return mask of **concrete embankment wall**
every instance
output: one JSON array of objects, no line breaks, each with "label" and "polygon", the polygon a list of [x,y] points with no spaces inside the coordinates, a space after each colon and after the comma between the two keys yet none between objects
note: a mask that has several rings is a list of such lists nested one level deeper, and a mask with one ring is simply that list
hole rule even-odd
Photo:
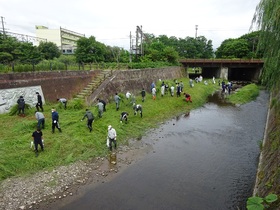
[{"label": "concrete embankment wall", "polygon": [[[22,87],[41,86],[45,100],[51,102],[55,102],[57,98],[64,97],[68,99],[71,99],[87,86],[102,70],[92,70],[90,71],[58,71],[36,72],[12,73],[0,74],[0,89],[18,88]],[[109,101],[109,98],[113,96],[115,92],[124,93],[128,90],[135,94],[140,93],[143,87],[148,92],[151,82],[155,82],[159,79],[170,79],[182,77],[182,69],[179,67],[166,67],[168,68],[127,70],[115,70],[110,78],[104,81],[101,85],[87,100],[90,104],[94,98],[95,99],[97,95],[105,100]]]},{"label": "concrete embankment wall", "polygon": [[70,99],[75,95],[81,91],[101,70],[95,70],[93,71],[59,71],[37,72],[13,73],[4,74],[0,74],[0,89],[18,88],[22,87],[37,86],[41,86],[44,96],[45,100],[51,102],[55,102],[57,98],[64,97]]},{"label": "concrete embankment wall", "polygon": [[184,70],[180,67],[165,67],[167,68],[147,69],[121,70],[114,71],[112,76],[108,79],[102,83],[102,84],[92,95],[87,98],[87,103],[92,104],[96,103],[96,98],[100,98],[108,102],[113,100],[113,96],[114,96],[116,92],[124,94],[128,91],[135,95],[139,95],[143,87],[146,91],[146,92],[150,91],[150,86],[152,82],[156,82],[160,79],[163,81],[169,79],[175,79],[180,78],[184,76]]},{"label": "concrete embankment wall", "polygon": [[[254,192],[254,195],[257,195],[261,197],[264,197],[271,193],[277,194],[279,197],[280,193],[280,90],[279,86],[278,89],[273,91],[271,94],[270,108],[268,113],[267,122],[263,144],[261,152],[260,160]],[[273,205],[277,205],[280,209],[280,202],[278,198],[278,202]]]}]

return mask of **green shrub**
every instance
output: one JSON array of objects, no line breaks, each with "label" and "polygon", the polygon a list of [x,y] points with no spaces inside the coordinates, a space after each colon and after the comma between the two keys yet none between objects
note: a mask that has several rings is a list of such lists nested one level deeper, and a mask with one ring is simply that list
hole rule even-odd
[{"label": "green shrub", "polygon": [[277,201],[278,198],[277,195],[273,194],[270,194],[263,198],[256,196],[248,198],[246,206],[248,210],[263,210],[269,207],[270,204],[276,201]]}]

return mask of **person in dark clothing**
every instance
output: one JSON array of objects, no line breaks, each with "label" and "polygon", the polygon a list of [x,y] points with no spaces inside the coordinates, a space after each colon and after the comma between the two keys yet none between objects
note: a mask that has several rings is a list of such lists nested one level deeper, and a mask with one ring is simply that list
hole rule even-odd
[{"label": "person in dark clothing", "polygon": [[146,93],[143,87],[141,93],[142,98],[142,102],[144,102],[146,94]]},{"label": "person in dark clothing", "polygon": [[142,119],[142,106],[139,104],[136,105],[135,102],[133,105],[134,115],[138,115],[137,114],[139,110],[140,114],[140,115]]},{"label": "person in dark clothing", "polygon": [[41,110],[43,112],[44,111],[43,108],[42,98],[40,94],[38,93],[40,92],[36,92],[37,97],[37,101],[36,108],[38,112],[39,110],[39,106]]},{"label": "person in dark clothing", "polygon": [[52,109],[52,133],[56,132],[55,131],[55,127],[60,131],[58,132],[62,132],[62,131],[59,125],[59,117],[58,112],[54,109]]},{"label": "person in dark clothing", "polygon": [[122,123],[124,120],[127,124],[128,116],[129,114],[126,112],[122,112],[120,116],[120,122]]},{"label": "person in dark clothing", "polygon": [[177,92],[176,90],[177,96],[178,97],[182,96],[181,95],[181,87],[178,82],[176,85]]},{"label": "person in dark clothing", "polygon": [[97,98],[97,101],[103,103],[104,107],[103,105],[103,111],[106,112],[106,102],[104,100]]},{"label": "person in dark clothing", "polygon": [[86,109],[86,113],[85,114],[81,120],[82,122],[87,116],[88,121],[87,119],[87,126],[89,129],[91,133],[92,131],[92,124],[94,120],[94,116],[92,112],[90,110]]},{"label": "person in dark clothing", "polygon": [[24,111],[25,107],[25,102],[23,96],[20,96],[18,100],[17,99],[18,109],[18,115],[19,115],[24,117],[25,115]]},{"label": "person in dark clothing", "polygon": [[38,156],[38,143],[40,146],[42,151],[44,151],[44,147],[42,138],[43,134],[40,128],[37,128],[37,130],[33,132],[32,136],[34,140],[34,143],[36,156]]}]

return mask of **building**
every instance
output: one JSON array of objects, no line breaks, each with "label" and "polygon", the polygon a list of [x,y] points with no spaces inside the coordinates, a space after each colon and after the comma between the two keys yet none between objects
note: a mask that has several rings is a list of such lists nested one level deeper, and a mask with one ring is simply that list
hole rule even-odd
[{"label": "building", "polygon": [[36,36],[39,37],[46,39],[47,39],[48,42],[52,42],[56,44],[61,50],[62,53],[65,54],[73,54],[76,48],[77,44],[77,40],[85,36],[86,35],[82,34],[72,31],[65,29],[60,27],[59,29],[49,29],[48,27],[42,26],[36,26]]}]

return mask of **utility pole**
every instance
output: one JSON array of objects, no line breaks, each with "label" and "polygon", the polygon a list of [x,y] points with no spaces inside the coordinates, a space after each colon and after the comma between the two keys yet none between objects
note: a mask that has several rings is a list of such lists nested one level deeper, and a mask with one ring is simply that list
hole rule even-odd
[{"label": "utility pole", "polygon": [[4,17],[1,16],[2,28],[3,33],[3,37],[6,38],[5,30],[4,25]]},{"label": "utility pole", "polygon": [[196,30],[195,34],[195,38],[196,40],[197,36],[198,25],[195,25],[195,30]]},{"label": "utility pole", "polygon": [[129,61],[131,64],[132,60],[132,41],[131,30],[130,33],[130,50]]}]

